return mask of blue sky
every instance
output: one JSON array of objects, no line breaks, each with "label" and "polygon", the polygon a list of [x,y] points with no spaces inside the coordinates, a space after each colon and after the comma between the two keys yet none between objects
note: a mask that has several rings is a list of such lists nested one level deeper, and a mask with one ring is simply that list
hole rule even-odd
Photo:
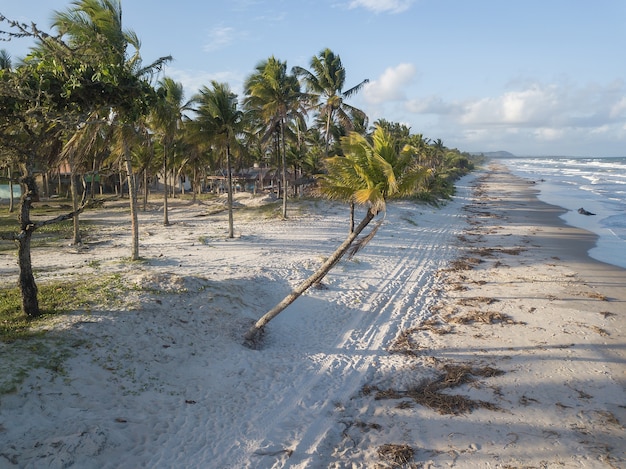
[{"label": "blue sky", "polygon": [[[465,151],[506,150],[523,155],[626,156],[626,0],[212,0],[123,0],[124,24],[140,36],[145,63],[168,54],[175,58],[164,72],[184,85],[188,98],[211,80],[226,82],[241,96],[242,85],[257,63],[273,55],[291,66],[309,67],[311,57],[327,47],[340,56],[347,72],[346,89],[367,78],[371,82],[349,102],[367,112],[371,123],[380,118],[403,123],[430,139],[442,139],[445,145]],[[41,27],[49,27],[52,10],[65,10],[71,3],[66,0],[0,0],[0,12],[9,18],[35,22]],[[1,43],[15,58],[25,54],[27,42]]]}]

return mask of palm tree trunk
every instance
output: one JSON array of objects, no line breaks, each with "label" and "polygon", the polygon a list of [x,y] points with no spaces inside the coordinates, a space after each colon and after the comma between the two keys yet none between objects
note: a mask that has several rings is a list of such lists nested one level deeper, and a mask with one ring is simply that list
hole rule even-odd
[{"label": "palm tree trunk", "polygon": [[327,117],[325,132],[325,156],[328,157],[329,155],[329,148],[330,130],[330,126],[332,114],[329,110]]},{"label": "palm tree trunk", "polygon": [[131,155],[127,140],[123,137],[124,155],[126,167],[130,202],[131,224],[132,239],[131,256],[131,260],[135,261],[139,259],[139,242],[138,225],[137,202],[137,197],[136,184],[132,169]]},{"label": "palm tree trunk", "polygon": [[163,175],[164,179],[163,186],[164,194],[163,217],[164,215],[163,222],[164,226],[169,226],[168,211],[168,188],[167,184],[168,172],[167,174],[168,166],[167,164],[168,156],[167,148],[166,147],[164,152],[163,171]]},{"label": "palm tree trunk", "polygon": [[282,153],[282,170],[283,192],[283,197],[282,216],[285,220],[287,217],[287,191],[288,187],[287,182],[286,157],[285,130],[284,129],[285,123],[284,118],[281,122],[281,131]]},{"label": "palm tree trunk", "polygon": [[227,169],[227,201],[228,208],[229,238],[234,238],[233,213],[233,198],[232,169],[231,164],[230,145],[228,144],[226,145]]},{"label": "palm tree trunk", "polygon": [[148,192],[148,171],[146,167],[143,171],[143,212],[147,212]]},{"label": "palm tree trunk", "polygon": [[[70,160],[70,188],[72,203],[72,208],[73,212],[77,212],[78,206],[78,192],[76,178],[77,176],[74,169],[74,165]],[[78,245],[81,243],[79,218],[79,214],[76,213],[73,218],[73,234],[72,245]]]},{"label": "palm tree trunk", "polygon": [[[123,184],[123,179],[122,162],[120,161],[119,181],[119,195],[122,199],[124,197]],[[127,173],[127,181],[128,179],[128,178],[131,173]],[[130,156],[128,156],[128,159],[130,159]]]},{"label": "palm tree trunk", "polygon": [[193,182],[192,195],[193,193],[192,200],[192,204],[195,204],[197,200],[198,186],[199,188],[198,179],[197,169],[194,165],[193,172]]},{"label": "palm tree trunk", "polygon": [[62,195],[62,185],[61,174],[61,170],[59,167],[58,174],[58,178],[57,191],[57,195],[60,196]]},{"label": "palm tree trunk", "polygon": [[92,165],[92,176],[90,190],[90,198],[93,199],[95,198],[95,194],[96,174],[96,159],[94,158]]},{"label": "palm tree trunk", "polygon": [[274,318],[283,311],[313,285],[320,282],[349,249],[356,238],[375,217],[375,213],[369,208],[365,217],[356,228],[325,262],[319,267],[317,271],[304,281],[272,309],[259,319],[248,331],[244,337],[244,345],[254,349],[258,344],[259,336],[265,326]]},{"label": "palm tree trunk", "polygon": [[355,204],[354,200],[350,200],[350,232],[351,234],[354,230],[355,222]]}]

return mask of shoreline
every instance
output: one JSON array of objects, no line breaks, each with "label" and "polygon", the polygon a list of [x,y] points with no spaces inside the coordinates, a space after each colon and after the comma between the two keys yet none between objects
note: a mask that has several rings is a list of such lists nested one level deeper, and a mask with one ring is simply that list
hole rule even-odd
[{"label": "shoreline", "polygon": [[[594,170],[587,172],[585,164],[581,167],[575,163],[576,159],[566,158],[560,171],[552,164],[543,165],[549,158],[533,158],[526,160],[528,167],[515,159],[495,159],[491,161],[504,165],[516,176],[531,181],[537,191],[538,200],[561,207],[565,210],[559,217],[569,225],[592,232],[598,236],[594,245],[589,251],[591,257],[602,262],[626,269],[626,243],[622,223],[626,206],[619,202],[619,190],[616,183],[617,167],[612,165],[611,159],[599,158],[590,158]],[[604,191],[615,186],[616,197],[603,196]],[[584,216],[579,212],[580,208],[596,214],[596,216]],[[562,172],[566,174],[556,175]]]},{"label": "shoreline", "polygon": [[[626,268],[605,262],[592,257],[589,253],[596,245],[599,235],[591,231],[567,223],[561,216],[569,212],[568,209],[539,200],[540,190],[534,186],[532,180],[515,175],[504,165],[497,163],[498,172],[506,174],[509,180],[501,183],[503,186],[514,185],[522,192],[520,200],[512,204],[511,208],[521,214],[523,218],[550,227],[550,231],[546,235],[545,249],[554,250],[554,254],[570,261],[587,265],[594,264],[587,267],[594,271],[601,271],[606,270],[620,272],[626,272]],[[528,194],[523,195],[524,189],[528,190]],[[568,237],[564,241],[562,234]],[[529,204],[528,208],[523,206]]]},{"label": "shoreline", "polygon": [[459,238],[465,252],[443,275],[446,288],[427,327],[405,333],[404,351],[430,357],[436,368],[465,366],[469,373],[467,384],[459,384],[460,396],[467,397],[476,405],[476,410],[460,415],[433,415],[432,411],[419,410],[421,431],[412,434],[413,446],[420,449],[414,458],[422,462],[468,468],[499,467],[569,467],[618,468],[626,462],[626,404],[626,345],[624,323],[626,308],[626,270],[597,261],[586,254],[595,241],[595,234],[568,225],[559,218],[562,209],[540,201],[533,186],[501,166],[491,165],[476,182],[475,198],[466,206],[469,226]]}]

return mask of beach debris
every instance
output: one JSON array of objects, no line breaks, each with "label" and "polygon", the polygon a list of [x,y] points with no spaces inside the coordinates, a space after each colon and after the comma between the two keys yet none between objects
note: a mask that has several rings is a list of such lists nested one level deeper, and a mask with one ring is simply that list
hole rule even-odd
[{"label": "beach debris", "polygon": [[581,207],[581,208],[578,209],[578,213],[583,215],[590,216],[596,215],[594,214],[596,213],[592,213],[588,211]]},{"label": "beach debris", "polygon": [[375,400],[411,398],[416,403],[436,411],[444,415],[457,415],[469,413],[478,408],[496,411],[501,410],[498,406],[492,403],[480,400],[475,400],[465,396],[443,392],[448,389],[456,388],[464,384],[474,383],[477,377],[493,377],[503,375],[503,371],[488,366],[481,368],[476,368],[468,364],[455,364],[451,363],[443,365],[440,375],[415,388],[404,390],[387,389],[381,390],[374,386],[369,388],[368,392],[375,391]]},{"label": "beach debris", "polygon": [[377,452],[380,458],[393,464],[394,467],[407,464],[414,458],[414,449],[408,445],[404,444],[384,444],[377,449]]}]

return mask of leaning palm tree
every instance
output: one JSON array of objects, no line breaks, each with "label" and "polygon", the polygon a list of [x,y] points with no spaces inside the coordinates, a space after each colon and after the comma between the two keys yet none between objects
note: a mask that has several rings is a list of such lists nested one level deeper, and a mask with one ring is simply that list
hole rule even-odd
[{"label": "leaning palm tree", "polygon": [[305,113],[299,81],[295,75],[287,73],[287,63],[272,57],[259,63],[256,68],[256,72],[247,78],[244,87],[246,96],[245,103],[246,108],[254,114],[256,118],[264,124],[263,134],[267,139],[278,132],[280,141],[283,193],[283,218],[287,218],[287,184],[286,161],[286,130],[289,120],[302,117]]},{"label": "leaning palm tree", "polygon": [[309,96],[319,113],[318,118],[324,122],[325,148],[326,157],[328,156],[332,125],[337,121],[344,128],[348,131],[354,130],[354,121],[366,120],[365,112],[347,104],[344,100],[356,94],[370,80],[366,79],[355,86],[343,92],[345,84],[346,72],[339,55],[335,55],[330,49],[326,48],[312,58],[310,63],[311,71],[307,70],[301,67],[294,67],[293,72],[297,75],[303,77]]},{"label": "leaning palm tree", "polygon": [[216,146],[223,149],[226,157],[227,175],[227,186],[229,229],[229,238],[234,238],[233,217],[233,209],[231,149],[235,141],[236,136],[243,131],[243,122],[244,112],[238,109],[237,95],[231,91],[227,84],[211,81],[211,88],[204,86],[194,100],[200,105],[196,111],[198,115],[196,121],[200,130],[207,133]]},{"label": "leaning palm tree", "polygon": [[330,199],[354,202],[368,207],[364,218],[335,251],[312,275],[298,286],[279,303],[259,319],[245,334],[245,344],[251,347],[258,345],[260,335],[265,326],[313,285],[319,283],[347,252],[353,255],[373,238],[383,220],[379,221],[372,231],[363,238],[356,239],[376,216],[385,210],[387,199],[409,195],[418,189],[429,173],[427,169],[417,164],[417,156],[414,149],[407,145],[400,152],[396,151],[392,137],[381,128],[376,128],[370,142],[366,137],[354,132],[343,138],[341,142],[345,157],[334,157],[326,160],[326,175],[320,179],[322,192]]}]

